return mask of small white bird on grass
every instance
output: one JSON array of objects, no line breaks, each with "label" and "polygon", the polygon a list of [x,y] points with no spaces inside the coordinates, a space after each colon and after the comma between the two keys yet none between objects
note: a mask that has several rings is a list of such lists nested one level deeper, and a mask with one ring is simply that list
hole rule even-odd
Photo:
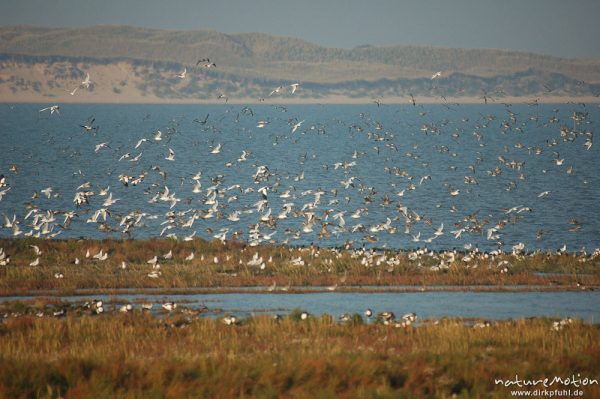
[{"label": "small white bird on grass", "polygon": [[128,304],[121,306],[119,310],[120,312],[125,313],[130,312],[133,308],[131,304]]},{"label": "small white bird on grass", "polygon": [[104,253],[102,249],[97,253],[97,254],[93,256],[93,258],[99,260],[99,261],[103,261],[107,259],[108,257],[108,253]]}]

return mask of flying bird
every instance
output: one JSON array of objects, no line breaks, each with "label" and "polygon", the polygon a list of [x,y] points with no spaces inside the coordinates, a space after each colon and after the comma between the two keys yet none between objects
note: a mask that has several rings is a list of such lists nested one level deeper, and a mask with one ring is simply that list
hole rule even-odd
[{"label": "flying bird", "polygon": [[300,121],[293,125],[293,127],[291,129],[291,133],[293,133],[301,126],[304,121],[303,119],[302,121]]},{"label": "flying bird", "polygon": [[39,110],[39,112],[50,111],[50,114],[52,114],[56,112],[58,114],[60,114],[59,109],[60,111],[60,106],[58,105],[53,105]]},{"label": "flying bird", "polygon": [[182,73],[178,74],[176,74],[176,78],[177,77],[181,79],[184,79],[186,76],[187,72],[187,68],[184,68],[184,71]]},{"label": "flying bird", "polygon": [[169,150],[169,154],[165,159],[169,161],[174,161],[175,159],[175,153],[171,148],[167,149]]},{"label": "flying bird", "polygon": [[273,96],[272,95],[280,92],[283,88],[283,86],[280,86],[272,90],[270,94],[269,95],[269,96]]},{"label": "flying bird", "polygon": [[85,88],[89,89],[90,86],[92,82],[91,82],[89,73],[87,73],[86,76],[85,80],[81,82],[81,86],[85,87]]}]

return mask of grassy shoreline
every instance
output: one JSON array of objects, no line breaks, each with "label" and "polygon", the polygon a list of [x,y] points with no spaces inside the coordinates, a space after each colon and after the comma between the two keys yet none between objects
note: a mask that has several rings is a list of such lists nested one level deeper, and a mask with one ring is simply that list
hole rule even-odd
[{"label": "grassy shoreline", "polygon": [[[191,398],[195,397],[298,398],[381,398],[404,397],[442,398],[448,397],[491,398],[509,397],[511,389],[495,383],[495,379],[538,379],[579,375],[583,378],[597,379],[600,374],[600,327],[575,321],[554,332],[551,319],[538,319],[498,322],[482,328],[476,328],[459,320],[445,319],[434,322],[424,321],[417,327],[397,328],[384,324],[339,323],[329,316],[313,317],[303,321],[292,315],[278,320],[264,316],[244,319],[233,325],[226,325],[222,319],[201,318],[180,314],[159,319],[138,311],[126,314],[59,318],[24,316],[7,319],[0,326],[0,397],[35,398]],[[580,388],[586,397],[598,397],[600,389],[597,384]]]},{"label": "grassy shoreline", "polygon": [[[85,290],[111,290],[126,289],[139,290],[158,289],[162,290],[245,289],[268,290],[274,292],[299,292],[311,286],[320,291],[324,289],[346,291],[380,289],[419,291],[436,289],[459,290],[492,290],[519,289],[553,291],[595,289],[600,286],[600,254],[562,254],[541,252],[525,254],[466,252],[434,252],[423,249],[402,251],[378,250],[346,250],[311,247],[262,246],[252,247],[240,242],[205,241],[198,239],[187,242],[162,239],[138,240],[43,240],[28,238],[24,239],[0,239],[0,254],[4,253],[4,265],[0,267],[0,295],[4,296],[35,292],[54,291],[64,294]],[[156,264],[147,263],[156,256]],[[93,258],[99,254],[104,260]]]},{"label": "grassy shoreline", "polygon": [[[181,300],[173,312],[156,303],[150,311],[144,309],[145,298],[139,298],[130,311],[116,298],[107,298],[100,313],[96,302],[85,299],[71,303],[52,295],[129,293],[266,292],[277,294],[331,290],[351,291],[362,285],[364,292],[392,290],[511,290],[547,290],[551,291],[593,289],[599,286],[598,254],[499,254],[416,251],[363,251],[275,246],[250,247],[241,242],[152,240],[47,240],[27,239],[0,239],[6,265],[0,267],[0,295],[48,294],[48,298],[20,299],[0,302],[0,398],[269,398],[450,398],[505,398],[515,389],[498,384],[494,380],[570,378],[572,376],[600,380],[600,325],[568,319],[534,318],[487,322],[477,319],[428,319],[407,325],[401,320],[385,325],[381,316],[375,322],[355,313],[345,322],[329,315],[302,317],[298,308],[284,317],[253,316],[232,321],[222,309],[196,308]],[[600,386],[596,384],[577,388],[587,397],[600,396]],[[160,268],[147,263],[156,255]],[[559,385],[547,389],[576,389]],[[147,276],[160,270],[158,278]],[[194,259],[184,260],[193,251]],[[29,265],[39,258],[38,266]]]}]

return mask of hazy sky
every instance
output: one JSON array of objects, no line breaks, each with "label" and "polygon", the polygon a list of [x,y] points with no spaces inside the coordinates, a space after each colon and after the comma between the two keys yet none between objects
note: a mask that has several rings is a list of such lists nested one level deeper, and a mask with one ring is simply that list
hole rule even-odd
[{"label": "hazy sky", "polygon": [[363,44],[385,45],[398,44],[412,44],[472,48],[496,48],[521,50],[567,57],[600,58],[600,0],[377,0],[373,1],[363,0],[216,0],[212,1],[190,0],[1,0],[0,26],[23,24],[56,27],[77,27],[104,24],[123,24],[156,28],[194,30],[209,28],[227,33],[246,32],[260,32],[301,38],[324,46],[348,48]]}]

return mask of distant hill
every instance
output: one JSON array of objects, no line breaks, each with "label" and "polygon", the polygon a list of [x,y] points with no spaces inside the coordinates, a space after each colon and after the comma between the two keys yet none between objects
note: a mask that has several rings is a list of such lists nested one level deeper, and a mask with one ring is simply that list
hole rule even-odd
[{"label": "distant hill", "polygon": [[[69,99],[69,92],[89,71],[95,84],[84,101],[104,100],[111,97],[125,101],[145,99],[150,101],[228,98],[259,98],[267,96],[277,86],[300,82],[302,87],[293,96],[306,99],[335,98],[369,99],[406,97],[410,94],[426,97],[457,97],[550,96],[562,97],[594,96],[600,93],[600,60],[570,59],[520,52],[501,50],[461,49],[420,46],[392,46],[382,47],[365,45],[350,49],[327,48],[298,39],[256,33],[226,34],[210,30],[194,31],[159,30],[124,26],[100,26],[76,29],[15,26],[0,28],[0,98],[4,101],[20,100],[33,101],[37,95],[43,98]],[[196,66],[197,60],[208,58],[217,65],[213,68]],[[186,79],[174,77],[186,68]],[[438,71],[443,72],[439,79],[431,80],[431,76]],[[290,96],[291,92],[282,92],[276,94]]]}]

